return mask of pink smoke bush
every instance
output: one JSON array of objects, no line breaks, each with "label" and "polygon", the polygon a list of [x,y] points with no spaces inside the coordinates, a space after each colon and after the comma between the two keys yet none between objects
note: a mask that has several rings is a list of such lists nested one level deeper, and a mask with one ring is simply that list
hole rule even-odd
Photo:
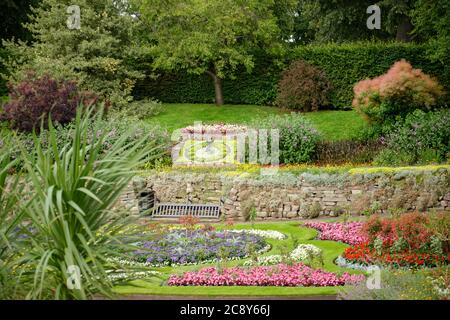
[{"label": "pink smoke bush", "polygon": [[437,104],[439,99],[444,95],[443,87],[433,78],[422,72],[422,70],[413,68],[410,63],[403,59],[394,63],[387,73],[377,77],[360,81],[354,87],[354,98],[352,104],[354,108],[360,112],[371,121],[380,121],[387,116],[395,116],[395,114],[413,111],[415,109],[429,109]]}]

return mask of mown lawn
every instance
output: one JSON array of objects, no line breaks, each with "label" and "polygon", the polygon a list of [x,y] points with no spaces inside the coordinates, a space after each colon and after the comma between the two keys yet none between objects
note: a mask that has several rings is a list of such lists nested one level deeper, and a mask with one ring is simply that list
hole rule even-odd
[{"label": "mown lawn", "polygon": [[[170,131],[190,125],[193,125],[195,121],[200,121],[204,123],[216,123],[245,124],[256,118],[266,117],[271,114],[280,114],[290,112],[274,107],[270,107],[250,105],[227,105],[219,107],[212,104],[165,104],[165,108],[164,112],[148,120],[150,122],[155,122],[165,127]],[[358,114],[354,111],[320,111],[318,112],[303,113],[305,117],[311,120],[313,124],[322,134],[325,140],[335,140],[350,139],[356,136],[359,130],[365,126],[364,122]]]},{"label": "mown lawn", "polygon": [[[124,295],[136,294],[157,295],[183,295],[190,296],[194,295],[207,296],[298,296],[331,295],[336,294],[341,287],[262,287],[240,286],[229,287],[225,286],[218,287],[198,286],[187,286],[183,287],[169,286],[165,285],[165,282],[168,278],[170,274],[177,274],[207,266],[208,264],[201,265],[157,268],[156,270],[160,271],[164,274],[161,279],[156,278],[145,280],[139,280],[133,281],[128,284],[115,287],[115,292]],[[347,245],[339,242],[313,240],[317,235],[317,231],[309,228],[301,227],[298,222],[279,222],[275,223],[257,223],[253,226],[250,224],[241,224],[231,227],[234,229],[251,228],[271,230],[278,230],[289,237],[284,240],[274,240],[268,239],[272,249],[263,255],[279,254],[283,247],[288,248],[290,251],[294,249],[294,239],[300,243],[308,243],[316,245],[323,250],[324,256],[324,270],[335,272],[342,272],[361,273],[354,270],[341,268],[333,263],[334,259],[343,252]],[[226,262],[227,266],[233,266],[242,265],[245,260],[241,260]],[[218,229],[225,227],[222,225],[217,225]]]}]

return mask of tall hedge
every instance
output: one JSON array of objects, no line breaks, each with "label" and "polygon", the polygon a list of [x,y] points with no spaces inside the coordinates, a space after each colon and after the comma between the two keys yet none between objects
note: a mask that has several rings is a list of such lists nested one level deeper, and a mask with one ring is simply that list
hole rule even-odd
[{"label": "tall hedge", "polygon": [[[374,77],[386,72],[393,63],[403,58],[411,62],[414,68],[422,69],[425,73],[435,76],[446,89],[450,92],[450,64],[431,61],[426,54],[426,45],[398,43],[360,42],[356,43],[299,46],[292,49],[286,57],[284,62],[286,67],[291,60],[303,59],[325,71],[334,88],[331,94],[331,104],[338,108],[350,107],[353,96],[353,87],[356,82],[369,77]],[[195,76],[179,73],[181,74],[162,74],[155,80],[149,77],[137,84],[134,93],[136,98],[152,96],[164,102],[205,103],[212,103],[214,99],[214,90],[212,82],[208,76]],[[227,80],[223,81],[225,102],[232,104],[243,104],[266,105],[273,104],[276,96],[276,87],[283,68],[275,66],[268,58],[258,58],[253,73],[240,72],[235,80]]]}]

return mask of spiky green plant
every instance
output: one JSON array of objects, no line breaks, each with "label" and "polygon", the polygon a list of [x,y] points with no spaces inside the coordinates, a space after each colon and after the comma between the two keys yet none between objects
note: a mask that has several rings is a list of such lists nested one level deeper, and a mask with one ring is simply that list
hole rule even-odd
[{"label": "spiky green plant", "polygon": [[13,271],[16,259],[19,252],[19,239],[20,233],[18,229],[23,218],[24,212],[24,206],[20,204],[20,188],[18,188],[19,175],[12,176],[11,172],[18,160],[13,158],[11,146],[1,139],[0,154],[0,299],[5,299],[17,297],[18,291],[18,278],[13,276]]},{"label": "spiky green plant", "polygon": [[30,155],[23,152],[24,164],[36,195],[27,212],[35,231],[30,237],[32,243],[24,261],[28,266],[33,266],[33,288],[27,296],[32,299],[52,298],[57,299],[88,299],[97,294],[111,297],[113,284],[108,277],[108,270],[115,268],[107,258],[115,254],[113,245],[118,243],[121,231],[127,226],[127,222],[113,214],[113,207],[118,198],[135,173],[136,168],[148,159],[148,154],[156,155],[159,147],[146,137],[129,142],[129,135],[133,135],[133,130],[122,136],[108,151],[103,151],[102,145],[107,133],[97,125],[94,126],[96,134],[93,138],[88,133],[89,122],[99,123],[102,113],[93,114],[80,108],[76,116],[73,134],[73,140],[62,147],[58,147],[54,126],[49,119],[48,147],[43,150],[39,136],[34,137],[35,154]]}]

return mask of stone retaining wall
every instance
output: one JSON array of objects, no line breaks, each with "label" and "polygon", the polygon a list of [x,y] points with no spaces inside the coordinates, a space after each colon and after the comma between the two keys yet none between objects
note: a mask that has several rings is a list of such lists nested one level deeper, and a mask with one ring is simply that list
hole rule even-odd
[{"label": "stone retaining wall", "polygon": [[[433,171],[402,171],[390,173],[352,174],[346,173],[326,174],[312,174],[308,173],[296,174],[281,172],[272,176],[262,176],[254,174],[246,174],[236,175],[225,172],[219,173],[183,173],[176,171],[155,174],[141,179],[145,179],[144,190],[154,190],[158,202],[221,204],[223,215],[241,220],[245,219],[250,209],[255,208],[258,219],[281,219],[314,218],[320,215],[335,216],[347,212],[354,214],[371,213],[383,213],[393,209],[400,209],[406,211],[424,211],[433,209],[450,212],[450,169],[440,169]],[[131,184],[119,201],[134,213],[138,212],[137,200]]]}]

